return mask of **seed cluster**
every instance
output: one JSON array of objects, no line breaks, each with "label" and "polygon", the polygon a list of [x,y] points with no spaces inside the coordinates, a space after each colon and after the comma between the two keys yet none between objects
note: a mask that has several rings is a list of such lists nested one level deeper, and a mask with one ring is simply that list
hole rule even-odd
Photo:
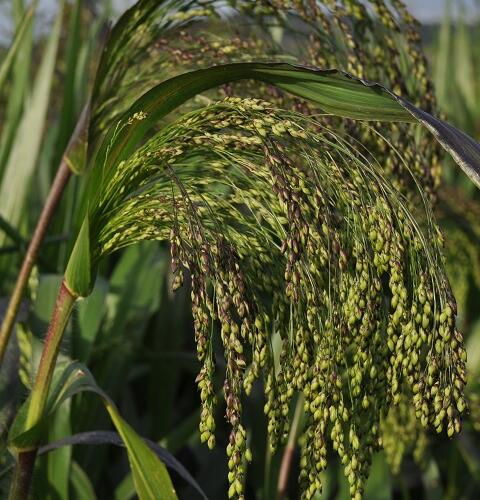
[{"label": "seed cluster", "polygon": [[[299,62],[322,68],[334,67],[343,69],[361,78],[384,83],[398,94],[408,98],[427,111],[435,112],[435,100],[428,74],[426,58],[421,47],[418,22],[412,17],[401,1],[386,2],[382,0],[325,0],[313,2],[301,0],[278,0],[274,2],[266,0],[253,3],[239,1],[235,3],[241,12],[249,14],[253,21],[274,16],[289,30],[288,18],[297,24],[303,23],[304,40],[301,33],[296,32],[296,46],[301,46],[303,50],[298,51]],[[411,178],[409,170],[413,171],[427,193],[434,198],[434,189],[440,183],[440,149],[425,136],[416,139],[407,126],[396,124],[375,124],[372,128],[360,123],[334,121],[337,129],[346,123],[348,134],[365,145],[377,157],[382,156],[385,160],[383,166],[396,188],[408,193],[410,189]],[[403,162],[379,135],[394,139],[395,147],[402,152]],[[280,18],[286,10],[289,14],[287,21]]]},{"label": "seed cluster", "polygon": [[[184,273],[189,276],[198,359],[202,365],[197,381],[202,404],[200,438],[212,448],[215,443],[216,388],[212,379],[217,366],[212,344],[217,337],[223,346],[226,368],[223,387],[225,416],[231,427],[228,448],[229,498],[243,498],[246,463],[251,457],[242,420],[242,399],[263,374],[270,445],[274,451],[288,436],[290,410],[295,393],[304,394],[306,421],[302,443],[300,480],[304,498],[312,498],[321,488],[321,473],[327,465],[327,451],[330,444],[341,459],[353,499],[362,496],[372,457],[382,442],[381,423],[394,404],[409,404],[422,425],[452,435],[460,430],[460,415],[464,411],[465,357],[461,334],[455,328],[456,307],[445,273],[441,254],[442,238],[426,203],[422,208],[420,219],[414,217],[407,201],[383,175],[383,166],[349,145],[351,141],[323,127],[318,120],[290,111],[281,111],[267,102],[256,99],[229,98],[189,114],[165,128],[121,164],[102,186],[98,205],[92,209],[92,240],[99,243],[93,254],[93,260],[136,241],[150,239],[170,241],[174,289],[184,284]],[[272,338],[280,339],[280,352],[274,353]]]},{"label": "seed cluster", "polygon": [[413,454],[414,461],[422,467],[425,468],[427,462],[425,458],[428,443],[427,432],[416,417],[414,409],[409,403],[408,399],[403,395],[400,401],[397,405],[391,407],[386,418],[382,421],[380,430],[381,434],[381,444],[391,469],[394,474],[399,474],[403,458],[407,454]]}]

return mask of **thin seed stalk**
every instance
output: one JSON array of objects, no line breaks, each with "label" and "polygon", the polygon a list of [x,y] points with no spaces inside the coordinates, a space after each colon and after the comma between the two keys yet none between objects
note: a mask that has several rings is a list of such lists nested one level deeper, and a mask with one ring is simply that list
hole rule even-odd
[{"label": "thin seed stalk", "polygon": [[[71,292],[64,281],[62,281],[48,329],[44,347],[32,392],[25,425],[25,429],[30,429],[39,423],[43,415],[47,403],[50,386],[61,342],[77,296]],[[18,500],[27,498],[31,483],[37,450],[39,443],[34,443],[32,447],[19,451],[10,493],[9,500]]]}]

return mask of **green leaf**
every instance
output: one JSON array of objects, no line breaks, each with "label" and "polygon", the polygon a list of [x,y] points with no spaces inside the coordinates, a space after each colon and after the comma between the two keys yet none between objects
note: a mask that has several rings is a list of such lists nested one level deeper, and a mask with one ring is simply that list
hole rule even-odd
[{"label": "green leaf", "polygon": [[77,322],[78,330],[72,339],[72,357],[86,363],[90,357],[90,353],[101,325],[106,309],[106,300],[109,287],[109,282],[102,278],[98,278],[91,294],[83,300],[79,301],[77,308]]},{"label": "green leaf", "polygon": [[[83,377],[79,377],[82,371],[78,363],[72,362],[63,356],[56,364],[51,387],[44,413],[42,418],[35,426],[28,428],[26,426],[27,415],[30,402],[30,397],[24,402],[18,411],[10,428],[8,438],[9,446],[13,449],[27,449],[38,444],[44,434],[45,429],[49,416],[66,400],[85,386],[88,385],[88,379],[89,373]],[[38,364],[39,359],[42,348],[42,344],[40,340],[36,339],[28,331],[23,331],[23,345],[20,346],[21,350],[32,353],[33,361],[23,368],[25,370],[34,369],[33,365]],[[28,345],[30,350],[25,350]]]},{"label": "green leaf", "polygon": [[[111,346],[107,351],[96,351],[96,368],[95,375],[97,382],[114,399],[123,400],[125,396],[125,374],[135,369],[134,360],[146,342],[146,334],[152,321],[152,316],[163,301],[162,285],[169,267],[168,254],[159,250],[158,242],[142,242],[127,248],[120,254],[110,277],[108,293],[106,299],[104,320],[95,340],[95,345]],[[85,428],[96,428],[102,420],[102,414],[99,410],[99,405],[91,406],[80,405],[76,416]],[[99,457],[104,450],[98,450],[95,456]]]},{"label": "green leaf", "polygon": [[[22,37],[21,45],[17,51],[12,65],[5,116],[2,125],[2,129],[0,143],[0,173],[3,174],[12,146],[17,135],[18,128],[22,115],[26,98],[30,91],[31,83],[31,69],[33,41],[33,23],[30,24]],[[23,1],[15,0],[12,4],[13,18],[16,30],[20,29],[25,11],[23,5]]]},{"label": "green leaf", "polygon": [[43,419],[35,426],[29,429],[25,429],[25,423],[29,400],[22,406],[12,426],[9,436],[9,445],[13,450],[26,449],[34,443],[38,443],[38,438],[43,434],[50,415],[61,406],[63,402],[81,392],[93,392],[100,396],[112,420],[126,447],[137,493],[141,500],[148,500],[152,498],[158,498],[164,500],[175,500],[177,497],[165,465],[149,447],[123,419],[118,412],[114,403],[104,391],[96,384],[95,380],[89,371],[83,364],[76,362],[69,362],[56,367],[52,386]]},{"label": "green leaf", "polygon": [[96,500],[95,492],[91,483],[88,477],[80,466],[77,462],[73,461],[71,466],[70,475],[70,483],[73,496],[76,500]]},{"label": "green leaf", "polygon": [[41,435],[44,428],[43,421],[30,429],[26,429],[26,421],[30,398],[28,398],[19,409],[9,430],[8,439],[9,447],[14,450],[17,449],[27,449],[31,448]]},{"label": "green leaf", "polygon": [[132,36],[157,8],[161,2],[157,0],[138,0],[130,9],[126,10],[116,23],[110,33],[107,41],[102,52],[101,58],[99,62],[93,92],[93,102],[98,102],[100,95],[102,86],[106,83],[108,75],[117,62],[122,57],[125,46],[132,37]]},{"label": "green leaf", "polygon": [[435,79],[436,95],[440,103],[445,109],[449,109],[448,97],[451,93],[452,80],[451,75],[451,62],[452,58],[451,43],[452,28],[451,1],[447,0],[445,3],[445,11],[438,37],[436,54],[434,58],[435,68]]},{"label": "green leaf", "polygon": [[[31,179],[35,168],[39,152],[48,110],[49,97],[54,71],[58,44],[60,38],[63,4],[61,2],[58,14],[49,39],[44,56],[37,74],[32,94],[26,105],[24,113],[20,122],[3,176],[0,188],[0,214],[12,225],[17,227],[23,212],[22,208],[25,204]],[[5,236],[0,232],[0,247],[5,243]]]},{"label": "green leaf", "polygon": [[371,500],[390,500],[392,497],[392,483],[390,471],[386,461],[384,453],[378,453],[374,457],[365,492],[365,497]]},{"label": "green leaf", "polygon": [[[5,440],[10,424],[14,417],[18,406],[21,395],[19,372],[19,351],[14,337],[12,339],[7,348],[6,354],[0,372],[0,455],[4,456],[3,452],[4,450]],[[0,299],[0,309],[2,306]]]},{"label": "green leaf", "polygon": [[463,8],[457,24],[456,36],[454,41],[455,59],[455,81],[457,88],[463,96],[469,110],[474,111],[477,105],[476,82],[474,63],[475,57],[472,48],[472,41],[469,32],[469,28],[464,18],[465,13]]},{"label": "green leaf", "polygon": [[473,384],[475,380],[480,380],[480,321],[478,318],[469,330],[469,334],[466,345],[468,364],[468,370],[467,372],[469,381]]},{"label": "green leaf", "polygon": [[[198,423],[200,416],[200,409],[198,407],[187,417],[183,421],[176,424],[175,427],[162,441],[167,446],[171,453],[175,453],[187,442],[195,443],[198,439]],[[129,500],[134,496],[135,490],[131,473],[128,473],[115,489],[115,500]],[[217,393],[218,397],[221,396],[220,392]]]},{"label": "green leaf", "polygon": [[480,145],[461,131],[421,110],[380,84],[366,82],[341,71],[312,69],[287,64],[237,63],[216,66],[183,74],[170,79],[154,87],[135,102],[117,125],[109,130],[96,156],[89,193],[93,197],[101,177],[113,174],[116,165],[131,154],[139,143],[165,115],[196,94],[226,83],[247,79],[251,79],[267,83],[315,103],[323,110],[336,116],[364,120],[406,122],[418,122],[428,129],[478,187],[480,187]]},{"label": "green leaf", "polygon": [[91,267],[91,251],[89,219],[87,214],[84,220],[73,249],[65,272],[65,282],[70,291],[80,297],[85,297],[89,295],[93,287],[94,281],[94,273]]},{"label": "green leaf", "polygon": [[173,500],[177,498],[174,488],[167,471],[156,455],[150,449],[145,443],[121,417],[112,405],[106,404],[107,411],[108,411],[114,424],[126,445],[136,490],[141,500],[146,499],[158,498],[164,500]]},{"label": "green leaf", "polygon": [[[56,500],[59,498],[68,498],[69,486],[69,478],[71,469],[72,447],[62,447],[46,455],[42,462],[43,467],[37,477],[38,481],[34,488],[38,496],[46,500]],[[70,422],[71,412],[71,401],[69,400],[64,402],[61,411],[56,411],[49,420],[48,437],[49,442],[62,438],[71,434],[72,431]]]},{"label": "green leaf", "polygon": [[[115,347],[96,371],[97,380],[114,398],[125,392],[123,378],[128,371],[129,364],[144,341],[145,331],[148,323],[163,299],[162,294],[162,286],[168,267],[168,255],[159,251],[157,242],[143,242],[125,249],[113,271],[110,281],[110,287],[106,303],[107,311],[105,322],[96,342],[105,343]],[[85,418],[92,426],[95,422],[91,414],[86,414]]]},{"label": "green leaf", "polygon": [[21,22],[16,31],[12,44],[9,48],[0,66],[0,92],[1,92],[15,58],[32,23],[33,15],[35,11],[38,1],[35,0],[26,11]]},{"label": "green leaf", "polygon": [[[82,46],[81,31],[81,23],[82,3],[80,0],[76,0],[71,7],[69,14],[68,27],[66,31],[65,50],[65,72],[61,98],[62,101],[57,142],[58,146],[58,151],[63,151],[67,145],[70,136],[75,126],[76,118],[82,107],[78,101],[79,97],[75,93],[75,84],[78,56]],[[59,158],[54,159],[54,164],[58,164]]]},{"label": "green leaf", "polygon": [[27,245],[27,243],[19,232],[12,226],[0,215],[0,230],[5,233],[8,237],[10,239],[17,245],[19,249],[24,249]]},{"label": "green leaf", "polygon": [[[59,274],[41,274],[38,279],[38,284],[35,293],[35,300],[33,305],[31,327],[34,334],[36,335],[37,339],[41,339],[44,335],[50,321],[59,290],[63,277]],[[36,372],[36,366],[34,366],[32,377]]]},{"label": "green leaf", "polygon": [[16,334],[19,352],[19,366],[18,371],[20,379],[26,388],[31,389],[32,385],[32,380],[35,369],[38,365],[41,353],[36,349],[35,349],[32,341],[33,336],[30,330],[25,327],[22,323],[18,323],[16,331]]},{"label": "green leaf", "polygon": [[140,500],[155,498],[159,498],[167,500],[175,500],[177,497],[165,466],[145,443],[123,419],[118,412],[114,404],[106,394],[97,385],[93,377],[85,366],[73,362],[70,366],[73,375],[59,393],[55,406],[59,405],[66,399],[81,391],[91,391],[100,395],[107,410],[116,428],[123,440],[127,449],[129,461],[134,479],[136,490]]}]

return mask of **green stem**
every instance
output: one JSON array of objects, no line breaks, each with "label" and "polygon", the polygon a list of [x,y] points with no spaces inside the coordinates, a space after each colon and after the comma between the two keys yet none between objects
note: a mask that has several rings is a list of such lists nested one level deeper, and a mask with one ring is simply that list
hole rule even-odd
[{"label": "green stem", "polygon": [[26,422],[26,429],[30,428],[37,424],[41,418],[45,407],[58,353],[65,329],[71,314],[75,301],[77,297],[69,290],[64,281],[62,281],[50,323],[48,329],[44,347],[40,361],[35,382],[32,391]]},{"label": "green stem", "polygon": [[[62,281],[46,336],[45,343],[31,396],[26,418],[25,429],[30,429],[39,423],[43,415],[47,403],[50,386],[61,342],[76,299],[77,297],[69,290],[64,281]],[[10,500],[18,500],[27,498],[32,478],[36,455],[39,443],[35,443],[31,448],[19,451],[9,497]]]}]

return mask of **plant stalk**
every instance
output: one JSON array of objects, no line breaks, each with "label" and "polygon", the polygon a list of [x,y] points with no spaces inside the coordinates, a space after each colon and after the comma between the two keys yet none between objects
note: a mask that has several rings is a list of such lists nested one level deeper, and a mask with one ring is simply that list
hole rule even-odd
[{"label": "plant stalk", "polygon": [[299,430],[301,419],[304,403],[304,399],[302,395],[299,395],[297,401],[294,415],[289,434],[288,441],[283,454],[280,470],[277,488],[277,498],[281,500],[284,498],[287,490],[289,475],[293,456],[295,449],[296,441]]},{"label": "plant stalk", "polygon": [[[46,336],[45,342],[30,400],[24,429],[29,429],[40,423],[48,400],[49,391],[56,362],[64,332],[72,312],[75,301],[77,297],[69,290],[64,281],[62,281]],[[19,451],[9,497],[10,500],[28,499],[28,492],[31,484],[36,456],[39,443],[35,443],[31,448]]]},{"label": "plant stalk", "polygon": [[33,267],[36,261],[39,249],[46,233],[49,224],[55,212],[71,173],[66,157],[68,153],[77,143],[81,138],[85,131],[88,120],[88,103],[82,112],[62,159],[49,192],[33,234],[22,263],[21,269],[17,278],[0,330],[0,366],[1,366],[7,347],[24,292]]},{"label": "plant stalk", "polygon": [[37,450],[35,449],[22,452],[19,453],[17,459],[17,463],[14,471],[11,488],[8,499],[11,500],[27,500],[33,474],[34,466]]},{"label": "plant stalk", "polygon": [[32,391],[26,422],[26,429],[30,428],[37,424],[41,418],[46,405],[52,377],[64,332],[71,314],[73,307],[77,297],[70,291],[63,280],[61,284],[48,330],[34,385]]},{"label": "plant stalk", "polygon": [[17,278],[0,330],[0,364],[2,363],[8,343],[15,321],[18,310],[32,269],[36,261],[37,255],[50,221],[54,213],[64,189],[70,175],[70,170],[66,162],[62,160],[36,226],[22,263],[21,269]]}]

